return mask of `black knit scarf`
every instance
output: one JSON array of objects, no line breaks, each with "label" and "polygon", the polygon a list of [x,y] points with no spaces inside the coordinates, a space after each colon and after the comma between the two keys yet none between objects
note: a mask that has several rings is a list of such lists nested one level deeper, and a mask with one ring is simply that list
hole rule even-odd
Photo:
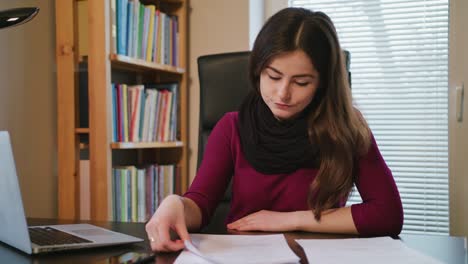
[{"label": "black knit scarf", "polygon": [[252,91],[246,98],[241,106],[239,114],[239,133],[243,152],[248,162],[259,172],[266,174],[272,174],[291,173],[300,168],[314,168],[318,167],[318,148],[309,141],[307,129],[307,109],[298,117],[292,120],[284,120],[280,121],[276,119],[271,111],[257,92]]}]

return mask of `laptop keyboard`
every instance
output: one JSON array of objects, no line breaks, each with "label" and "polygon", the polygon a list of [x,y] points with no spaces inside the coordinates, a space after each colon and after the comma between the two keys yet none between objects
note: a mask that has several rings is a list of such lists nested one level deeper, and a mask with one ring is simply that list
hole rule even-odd
[{"label": "laptop keyboard", "polygon": [[31,227],[27,229],[29,229],[29,233],[32,243],[42,246],[55,245],[73,244],[82,243],[92,243],[92,241],[87,240],[70,234],[50,227]]}]

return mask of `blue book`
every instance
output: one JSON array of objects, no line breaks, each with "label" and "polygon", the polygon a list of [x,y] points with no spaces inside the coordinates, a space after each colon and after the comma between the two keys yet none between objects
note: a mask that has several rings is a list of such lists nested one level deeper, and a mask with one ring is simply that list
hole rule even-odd
[{"label": "blue book", "polygon": [[133,8],[134,10],[135,4],[133,1],[129,1],[128,3],[127,18],[127,32],[126,36],[127,42],[127,46],[126,55],[128,56],[132,56],[133,47],[134,43],[133,38],[133,28],[134,18],[133,20],[134,13]]},{"label": "blue book", "polygon": [[114,168],[113,170],[114,188],[113,196],[114,198],[114,204],[113,208],[114,214],[114,221],[120,221],[121,211],[121,185],[120,187],[121,181],[120,176],[120,172],[119,170]]},{"label": "blue book", "polygon": [[121,196],[120,213],[121,211],[120,220],[122,222],[126,221],[127,217],[127,201],[128,197],[127,190],[127,179],[126,170],[124,169],[119,169],[120,173],[120,177],[121,183],[120,188],[121,186],[121,193],[120,191]]},{"label": "blue book", "polygon": [[115,52],[118,54],[121,49],[120,36],[121,32],[120,31],[122,21],[121,20],[121,12],[122,14],[121,5],[121,1],[123,0],[111,0],[116,2],[116,7],[115,5],[116,13],[116,18],[115,16],[116,24],[116,48]]},{"label": "blue book", "polygon": [[126,55],[127,47],[127,16],[128,0],[117,0],[117,53],[122,55]]},{"label": "blue book", "polygon": [[138,58],[138,45],[139,27],[140,7],[141,3],[137,0],[134,3],[133,11],[133,15],[132,16],[133,20],[132,25],[133,23],[132,34],[132,48],[131,53],[129,56],[136,58]]},{"label": "blue book", "polygon": [[113,136],[112,141],[115,142],[118,140],[117,126],[118,118],[118,104],[116,87],[114,83],[111,84],[112,96],[112,107],[113,111],[112,122],[112,126]]},{"label": "blue book", "polygon": [[130,168],[127,168],[126,170],[127,184],[127,216],[126,214],[127,218],[126,217],[125,222],[131,222],[132,216],[132,177],[131,175],[132,173]]}]

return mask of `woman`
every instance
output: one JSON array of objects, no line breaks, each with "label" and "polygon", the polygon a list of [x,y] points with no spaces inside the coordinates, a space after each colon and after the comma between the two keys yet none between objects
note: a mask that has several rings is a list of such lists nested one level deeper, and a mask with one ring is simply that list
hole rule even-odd
[{"label": "woman", "polygon": [[[272,16],[263,27],[256,40],[251,55],[249,72],[253,90],[245,100],[238,112],[227,113],[218,123],[210,135],[202,163],[192,184],[183,198],[175,195],[166,197],[146,227],[153,251],[177,251],[184,247],[183,240],[190,239],[187,230],[198,230],[207,223],[232,177],[233,182],[231,208],[226,220],[228,229],[244,231],[300,231],[359,234],[367,236],[399,234],[402,228],[403,216],[401,200],[391,172],[385,163],[363,117],[353,106],[340,46],[335,29],[329,17],[323,13],[297,8],[286,8]],[[354,183],[362,196],[363,203],[346,207],[345,203],[351,191]],[[176,231],[181,240],[170,240],[170,230]]]}]

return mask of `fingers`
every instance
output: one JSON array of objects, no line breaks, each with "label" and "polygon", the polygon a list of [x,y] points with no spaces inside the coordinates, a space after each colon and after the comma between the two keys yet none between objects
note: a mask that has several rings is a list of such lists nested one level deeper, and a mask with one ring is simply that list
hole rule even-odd
[{"label": "fingers", "polygon": [[[176,241],[171,240],[169,232],[170,232],[170,228],[168,225],[160,224],[155,223],[150,221],[146,226],[146,231],[148,235],[149,241],[150,239],[150,244],[152,251],[163,252],[169,252],[178,251],[184,248],[184,244],[183,240],[174,240]],[[186,237],[189,237],[187,232]]]},{"label": "fingers", "polygon": [[247,217],[243,217],[243,218],[237,220],[227,225],[227,228],[232,229],[236,229],[236,230],[240,227],[246,224],[247,222]]},{"label": "fingers", "polygon": [[172,251],[178,251],[184,248],[184,242],[181,240],[174,240],[176,241],[171,240],[169,231],[170,227],[160,225],[158,228],[158,240],[159,240],[156,246],[156,250],[159,251],[169,252]]},{"label": "fingers", "polygon": [[[184,239],[190,239],[185,222],[184,209],[183,203],[179,196],[172,195],[165,198],[151,219],[146,226],[146,228],[152,251],[169,252],[178,251],[184,248]],[[174,230],[181,239],[171,240],[175,237],[170,235],[174,235]]]},{"label": "fingers", "polygon": [[190,236],[189,234],[185,223],[178,223],[174,228],[175,230],[179,236],[181,240],[187,240],[191,241]]},{"label": "fingers", "polygon": [[245,217],[227,225],[227,228],[241,231],[248,231],[255,230],[255,221],[254,221],[248,217]]}]

